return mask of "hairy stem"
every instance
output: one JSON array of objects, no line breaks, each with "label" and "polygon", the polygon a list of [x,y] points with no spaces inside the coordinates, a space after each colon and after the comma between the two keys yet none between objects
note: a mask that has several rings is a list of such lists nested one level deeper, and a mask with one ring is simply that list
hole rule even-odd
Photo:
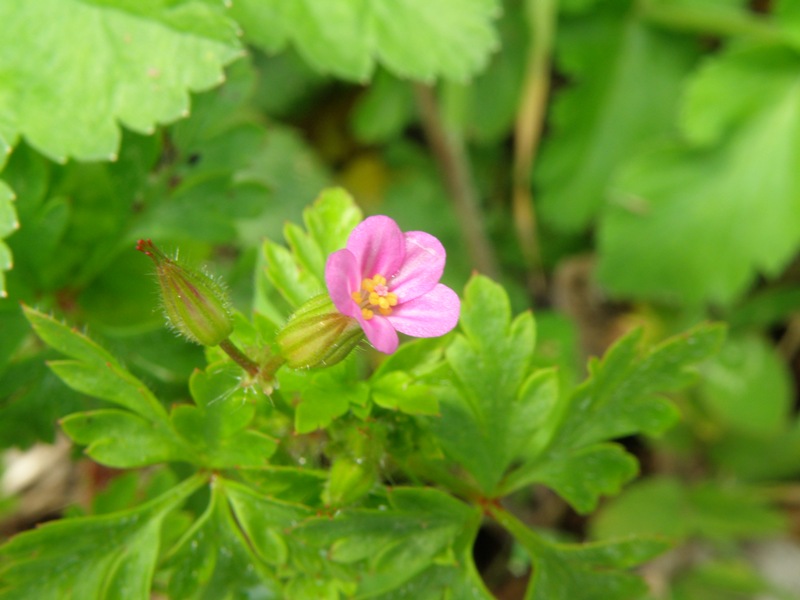
[{"label": "hairy stem", "polygon": [[435,94],[429,85],[415,84],[414,90],[425,133],[449,194],[453,202],[457,218],[468,245],[472,260],[477,270],[492,278],[497,279],[499,272],[494,251],[483,227],[484,219],[480,209],[478,195],[473,184],[468,160],[461,136],[444,124]]},{"label": "hairy stem", "polygon": [[545,118],[550,86],[550,68],[556,24],[557,0],[528,0],[526,6],[529,25],[532,40],[527,59],[527,72],[524,82],[515,125],[512,202],[512,209],[518,242],[529,270],[529,286],[534,296],[543,296],[546,291],[546,280],[542,266],[536,214],[531,182],[531,173],[538,149]]},{"label": "hairy stem", "polygon": [[258,376],[261,368],[235,345],[229,340],[229,338],[222,341],[219,345],[222,350],[235,362],[252,377]]}]

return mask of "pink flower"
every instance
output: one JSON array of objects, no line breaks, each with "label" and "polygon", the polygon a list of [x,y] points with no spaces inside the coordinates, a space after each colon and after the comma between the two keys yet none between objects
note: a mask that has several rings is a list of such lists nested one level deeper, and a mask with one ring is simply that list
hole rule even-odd
[{"label": "pink flower", "polygon": [[442,335],[453,329],[459,320],[460,300],[454,291],[439,283],[444,268],[446,253],[438,239],[424,232],[402,232],[394,220],[385,216],[374,216],[366,219],[353,230],[344,249],[332,253],[328,258],[325,271],[326,284],[333,303],[340,312],[358,320],[368,339],[377,350],[392,354],[398,347],[398,332],[417,337],[434,337]]}]

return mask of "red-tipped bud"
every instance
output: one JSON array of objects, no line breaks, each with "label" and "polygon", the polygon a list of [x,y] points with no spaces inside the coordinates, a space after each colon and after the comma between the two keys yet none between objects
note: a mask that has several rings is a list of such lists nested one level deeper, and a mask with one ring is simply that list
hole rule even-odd
[{"label": "red-tipped bud", "polygon": [[155,264],[165,314],[171,326],[191,341],[206,346],[216,346],[229,337],[233,329],[233,322],[226,293],[220,284],[204,273],[183,267],[162,252],[149,240],[139,240],[136,248],[151,258]]},{"label": "red-tipped bud", "polygon": [[286,364],[292,368],[310,368],[334,365],[344,359],[363,339],[363,332],[357,320],[342,314],[336,308],[327,294],[322,294],[311,299],[297,310],[277,335],[276,340],[281,356],[286,360]]}]

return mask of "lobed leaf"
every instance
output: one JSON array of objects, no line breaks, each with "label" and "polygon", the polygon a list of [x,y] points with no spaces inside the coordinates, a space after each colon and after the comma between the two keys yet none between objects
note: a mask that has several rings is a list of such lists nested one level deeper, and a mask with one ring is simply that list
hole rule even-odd
[{"label": "lobed leaf", "polygon": [[800,60],[792,50],[777,45],[759,46],[737,45],[707,61],[705,67],[696,73],[687,89],[683,127],[692,144],[674,144],[632,159],[616,180],[614,199],[600,225],[598,277],[614,294],[695,304],[711,303],[730,304],[761,274],[773,277],[785,267],[797,251],[800,233],[794,225],[800,218],[800,171],[797,167],[800,154],[800,91],[798,75]]},{"label": "lobed leaf", "polygon": [[120,139],[119,122],[140,133],[152,133],[158,123],[173,121],[189,113],[189,91],[201,91],[223,81],[222,67],[241,54],[234,24],[226,17],[221,4],[195,0],[137,3],[126,0],[81,1],[75,0],[34,0],[20,4],[4,2],[0,8],[0,39],[5,40],[0,51],[0,89],[0,133],[11,145],[21,135],[33,146],[59,162],[71,157],[87,160],[116,159]]},{"label": "lobed leaf", "polygon": [[498,43],[491,21],[500,11],[496,0],[400,0],[390,3],[344,0],[299,0],[289,3],[278,0],[242,0],[233,4],[232,13],[242,26],[247,39],[270,53],[282,50],[290,41],[307,62],[318,70],[353,80],[363,81],[370,77],[377,61],[398,76],[428,81],[440,77],[461,80],[468,79],[482,68]]},{"label": "lobed leaf", "polygon": [[149,596],[160,543],[162,522],[167,515],[176,508],[203,483],[203,476],[195,476],[184,481],[155,499],[134,509],[100,516],[66,519],[48,523],[38,529],[20,534],[0,548],[0,599],[36,598],[40,600],[60,600],[66,598],[97,600],[112,597],[144,598]]}]

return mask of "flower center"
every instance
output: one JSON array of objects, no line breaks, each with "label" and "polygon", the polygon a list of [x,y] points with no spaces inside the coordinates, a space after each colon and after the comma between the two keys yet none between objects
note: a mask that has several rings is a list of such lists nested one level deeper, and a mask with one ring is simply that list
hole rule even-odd
[{"label": "flower center", "polygon": [[398,302],[397,295],[389,291],[386,278],[378,273],[370,279],[364,279],[361,284],[361,290],[353,292],[351,297],[361,308],[362,315],[366,321],[374,318],[374,312],[375,306],[381,315],[386,316],[392,314],[392,307],[396,306]]}]

